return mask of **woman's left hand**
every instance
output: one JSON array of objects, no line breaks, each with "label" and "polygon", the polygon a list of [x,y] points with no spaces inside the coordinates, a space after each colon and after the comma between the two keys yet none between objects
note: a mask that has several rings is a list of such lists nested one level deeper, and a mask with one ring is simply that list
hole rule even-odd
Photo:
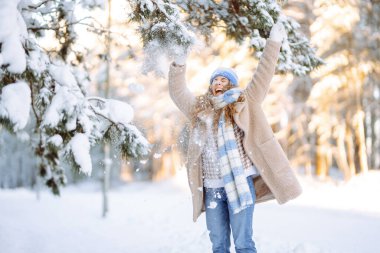
[{"label": "woman's left hand", "polygon": [[273,40],[274,41],[282,43],[282,42],[286,37],[287,36],[285,28],[283,24],[282,23],[282,17],[280,17],[277,21],[272,27],[269,38]]}]

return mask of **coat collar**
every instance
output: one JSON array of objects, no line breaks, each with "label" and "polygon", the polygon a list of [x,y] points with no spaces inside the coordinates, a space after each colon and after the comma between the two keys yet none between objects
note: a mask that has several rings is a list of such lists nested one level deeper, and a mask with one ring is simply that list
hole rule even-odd
[{"label": "coat collar", "polygon": [[244,107],[246,104],[245,102],[234,102],[236,103],[235,108],[236,108],[236,112],[237,114],[241,112],[241,111]]}]

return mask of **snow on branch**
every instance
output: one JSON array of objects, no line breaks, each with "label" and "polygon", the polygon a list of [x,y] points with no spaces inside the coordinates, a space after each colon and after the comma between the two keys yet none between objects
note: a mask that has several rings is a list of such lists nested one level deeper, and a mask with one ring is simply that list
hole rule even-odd
[{"label": "snow on branch", "polygon": [[125,159],[134,158],[143,158],[147,156],[150,151],[150,145],[149,143],[142,134],[131,122],[133,118],[134,112],[131,106],[126,103],[120,101],[95,97],[91,97],[88,101],[94,101],[98,103],[91,103],[92,107],[91,107],[95,114],[103,118],[106,122],[101,127],[105,140],[113,144],[120,152]]},{"label": "snow on branch", "polygon": [[132,11],[130,16],[132,21],[139,23],[139,32],[143,41],[144,51],[145,59],[144,57],[143,71],[144,73],[153,72],[159,76],[165,76],[170,62],[176,56],[180,54],[186,53],[189,49],[196,41],[194,33],[191,31],[190,27],[181,21],[180,9],[170,1],[164,0],[158,0],[154,1],[148,0],[144,0],[140,1],[129,1]]},{"label": "snow on branch", "polygon": [[80,133],[78,133],[74,135],[74,136],[70,141],[69,143],[72,154],[76,163],[80,168],[80,171],[87,175],[91,175],[92,170],[92,166],[90,152],[90,145],[88,137],[84,134]]},{"label": "snow on branch", "polygon": [[0,1],[0,38],[1,48],[0,61],[0,65],[6,65],[9,72],[16,73],[21,73],[25,70],[26,66],[26,58],[25,51],[23,47],[23,44],[27,36],[26,25],[20,13],[17,8],[17,4],[19,3],[19,0],[12,1]]},{"label": "snow on branch", "polygon": [[[131,19],[139,24],[139,31],[144,44],[146,60],[143,71],[148,72],[154,71],[162,76],[165,71],[169,60],[181,53],[186,53],[196,40],[192,31],[200,32],[208,41],[213,34],[215,29],[222,27],[227,37],[240,43],[248,39],[251,47],[255,50],[257,58],[261,55],[272,27],[279,17],[281,8],[275,0],[253,1],[246,0],[240,1],[202,1],[180,0],[174,2],[166,0],[136,0],[130,2],[132,9]],[[324,62],[318,57],[306,38],[299,30],[299,24],[288,16],[282,20],[287,32],[287,38],[284,43],[279,59],[278,70],[282,72],[292,72],[297,75],[307,74]]]},{"label": "snow on branch", "polygon": [[[131,124],[134,112],[131,106],[123,102],[111,99],[98,99],[103,102],[101,106],[93,105],[90,98],[86,97],[86,92],[81,84],[86,74],[66,59],[76,38],[72,25],[77,21],[74,13],[75,3],[66,1],[43,1],[33,4],[28,0],[0,1],[0,8],[0,126],[5,126],[10,132],[29,131],[31,146],[39,160],[39,174],[55,194],[59,194],[59,189],[66,181],[65,173],[61,165],[62,160],[71,161],[74,168],[87,175],[91,175],[92,167],[90,153],[90,148],[97,143],[105,141],[112,141],[126,159],[143,157],[147,155],[150,148],[148,142],[137,128]],[[67,24],[61,30],[57,30],[56,38],[62,43],[58,54],[52,55],[40,47],[36,38],[43,35],[40,31],[26,28],[36,25],[37,21],[50,23],[45,25],[52,26],[51,21],[58,10],[59,14],[59,19],[53,22]],[[98,5],[102,2],[86,0],[83,5]],[[47,19],[40,19],[41,15],[46,15]],[[35,116],[33,120],[29,120],[31,115]],[[24,128],[29,123],[30,127]]]},{"label": "snow on branch", "polygon": [[0,95],[0,118],[4,118],[9,119],[12,125],[13,130],[16,131],[24,129],[28,122],[31,106],[31,92],[29,87],[24,81],[18,81],[20,82],[10,84],[2,88]]}]

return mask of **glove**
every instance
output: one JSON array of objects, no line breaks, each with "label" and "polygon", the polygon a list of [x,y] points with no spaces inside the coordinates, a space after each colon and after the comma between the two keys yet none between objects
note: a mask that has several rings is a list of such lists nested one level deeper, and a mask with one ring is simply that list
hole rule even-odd
[{"label": "glove", "polygon": [[287,36],[284,25],[282,23],[280,18],[272,27],[269,38],[274,41],[281,43],[285,38]]},{"label": "glove", "polygon": [[185,49],[181,48],[174,56],[174,61],[175,65],[183,65],[181,66],[185,65],[187,58],[187,49]]}]

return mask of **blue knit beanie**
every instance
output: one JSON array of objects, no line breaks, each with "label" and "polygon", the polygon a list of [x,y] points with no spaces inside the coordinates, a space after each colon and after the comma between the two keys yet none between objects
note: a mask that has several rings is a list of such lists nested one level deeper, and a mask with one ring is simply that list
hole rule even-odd
[{"label": "blue knit beanie", "polygon": [[210,80],[210,85],[211,85],[214,79],[218,76],[222,76],[226,78],[230,81],[233,86],[238,86],[238,77],[234,70],[230,68],[217,68],[212,74]]}]

